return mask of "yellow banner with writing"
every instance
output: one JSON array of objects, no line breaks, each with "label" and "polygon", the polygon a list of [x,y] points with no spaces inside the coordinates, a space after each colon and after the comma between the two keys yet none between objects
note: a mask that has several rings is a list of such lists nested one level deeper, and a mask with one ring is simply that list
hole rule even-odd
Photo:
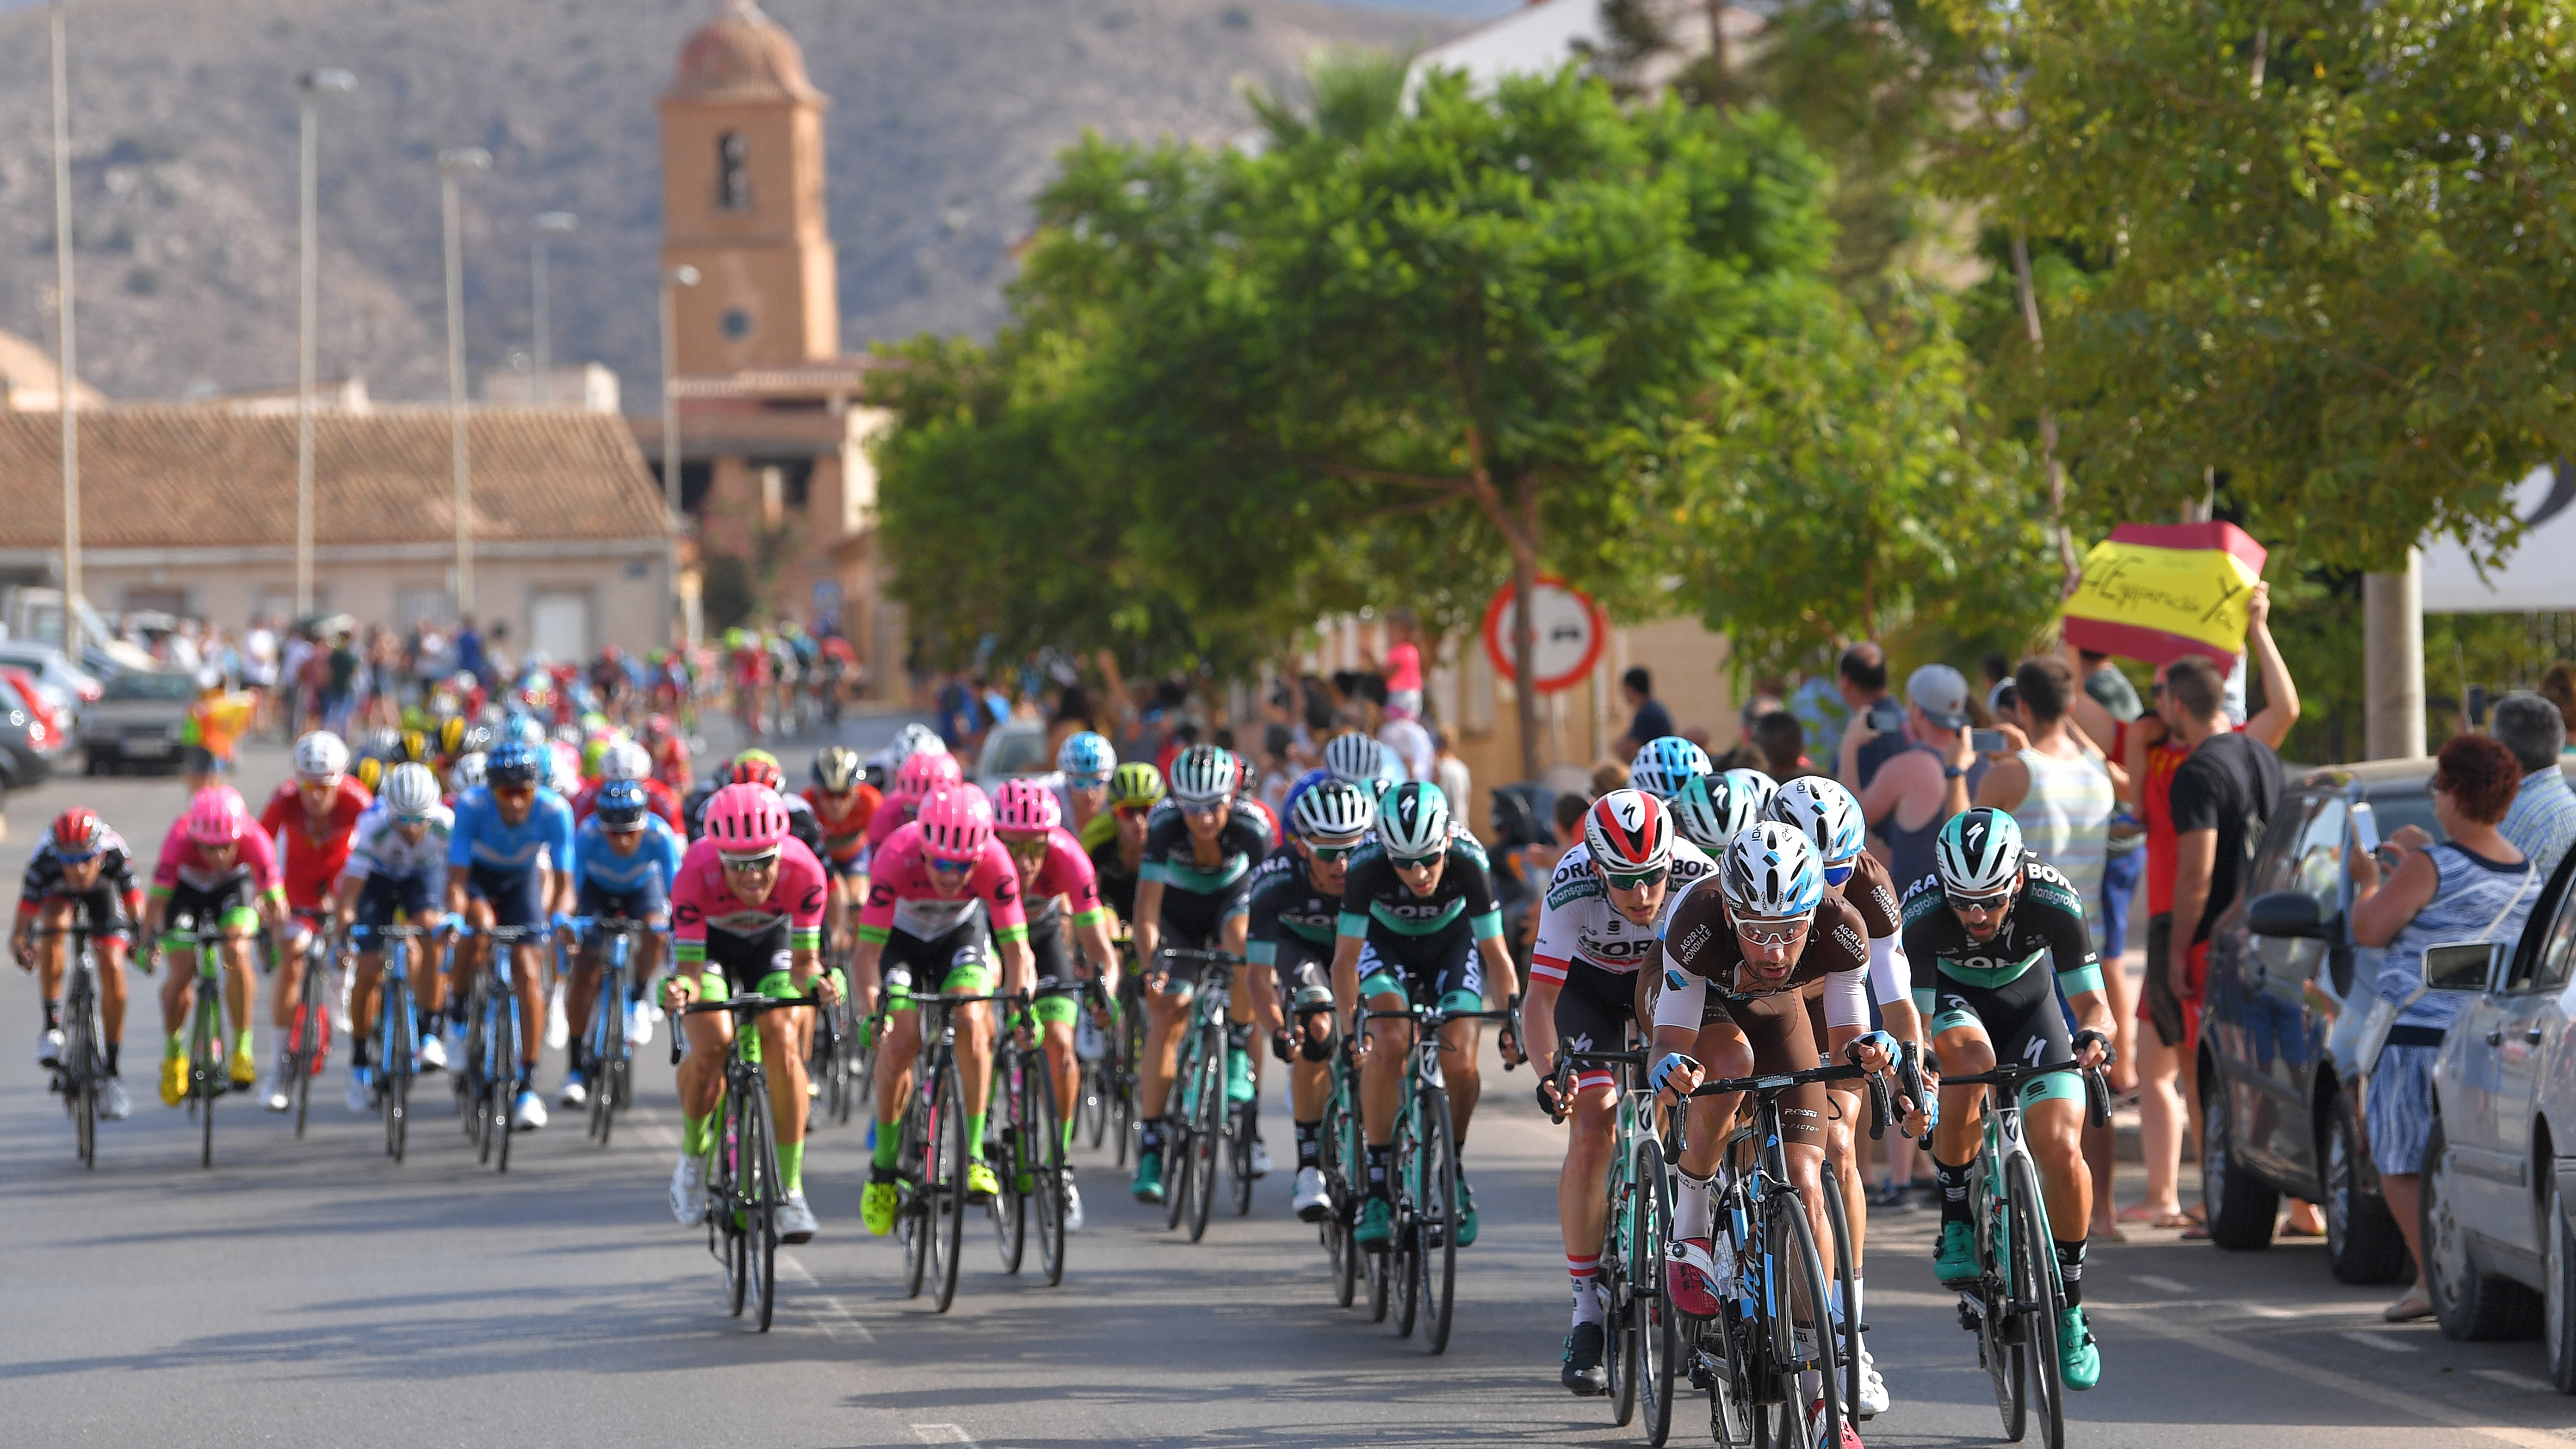
[{"label": "yellow banner with writing", "polygon": [[2229,664],[2244,650],[2250,595],[2260,576],[2265,550],[2231,524],[2172,526],[2124,525],[2086,555],[2078,588],[2064,604],[2066,634],[2078,647],[2162,663],[2196,652]]}]

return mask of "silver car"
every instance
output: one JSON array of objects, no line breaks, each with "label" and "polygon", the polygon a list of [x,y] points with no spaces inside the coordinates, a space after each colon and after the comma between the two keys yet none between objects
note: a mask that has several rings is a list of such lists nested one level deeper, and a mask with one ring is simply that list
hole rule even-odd
[{"label": "silver car", "polygon": [[2576,854],[2554,873],[2517,942],[2500,943],[2446,1035],[2434,1075],[2436,1123],[2423,1166],[2422,1223],[2430,1297],[2446,1333],[2457,1339],[2517,1337],[2541,1332],[2553,1381],[2562,1392],[2576,1393],[2576,1024],[2576,889]]}]

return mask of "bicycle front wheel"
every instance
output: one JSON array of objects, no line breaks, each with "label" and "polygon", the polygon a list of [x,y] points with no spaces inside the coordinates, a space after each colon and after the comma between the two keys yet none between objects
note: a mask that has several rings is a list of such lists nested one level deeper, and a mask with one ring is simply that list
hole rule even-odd
[{"label": "bicycle front wheel", "polygon": [[1363,1270],[1363,1254],[1351,1233],[1363,1163],[1356,1155],[1358,1128],[1343,1092],[1336,1090],[1327,1102],[1319,1133],[1319,1166],[1328,1194],[1319,1230],[1333,1278],[1336,1305],[1347,1309],[1353,1303]]},{"label": "bicycle front wheel", "polygon": [[[1677,1321],[1664,1290],[1664,1261],[1672,1230],[1672,1211],[1661,1143],[1649,1137],[1639,1142],[1632,1160],[1626,1211],[1626,1237],[1622,1267],[1628,1298],[1624,1313],[1632,1363],[1633,1393],[1642,1401],[1649,1444],[1661,1447],[1669,1435],[1680,1346]],[[1618,1422],[1628,1422],[1623,1402]],[[1613,1303],[1611,1313],[1621,1314],[1621,1305]]]},{"label": "bicycle front wheel", "polygon": [[1066,1247],[1067,1175],[1064,1128],[1058,1112],[1053,1077],[1040,1060],[1040,1070],[1030,1073],[1023,1087],[1029,1105],[1024,1115],[1028,1128],[1020,1156],[1034,1174],[1034,1189],[1026,1213],[1034,1219],[1045,1280],[1050,1287],[1062,1282]]},{"label": "bicycle front wheel", "polygon": [[763,1076],[755,1070],[744,1085],[746,1141],[744,1156],[746,1171],[742,1196],[748,1214],[742,1226],[749,1289],[759,1333],[769,1332],[775,1308],[777,1234],[776,1209],[783,1200],[768,1093]]},{"label": "bicycle front wheel", "polygon": [[412,1074],[413,1009],[404,977],[388,971],[378,998],[380,1060],[377,1068],[382,1090],[381,1108],[386,1132],[386,1151],[399,1165],[404,1159],[407,1147],[408,1097]]},{"label": "bicycle front wheel", "polygon": [[521,1020],[518,996],[515,989],[496,1012],[493,1076],[490,1088],[490,1131],[498,1173],[507,1173],[513,1133],[511,1119],[527,1024]]},{"label": "bicycle front wheel", "polygon": [[202,976],[198,982],[194,1032],[191,1045],[191,1087],[197,1094],[202,1135],[200,1167],[211,1168],[213,1128],[212,1109],[216,1099],[229,1087],[222,1031],[219,993],[214,979]]},{"label": "bicycle front wheel", "polygon": [[1813,1370],[1822,1404],[1813,1422],[1823,1427],[1836,1425],[1842,1413],[1838,1339],[1834,1335],[1827,1278],[1813,1230],[1800,1198],[1793,1192],[1774,1195],[1766,1205],[1766,1238],[1775,1280],[1786,1290],[1774,1295],[1772,1370],[1778,1375],[1775,1390],[1781,1402],[1780,1432],[1775,1442],[1804,1447],[1809,1441],[1801,1374]]},{"label": "bicycle front wheel", "polygon": [[1230,1112],[1226,1098],[1226,1037],[1222,1028],[1212,1026],[1203,1032],[1193,1114],[1189,1163],[1189,1238],[1193,1243],[1203,1240],[1216,1191],[1220,1158],[1228,1149]]},{"label": "bicycle front wheel", "polygon": [[953,1302],[962,1247],[963,1222],[967,1203],[967,1165],[969,1158],[966,1115],[963,1108],[958,1077],[953,1067],[942,1072],[935,1145],[938,1173],[931,1181],[930,1272],[936,1310],[944,1314]]},{"label": "bicycle front wheel", "polygon": [[1028,1142],[1026,1086],[1029,1075],[1028,1064],[1014,1041],[1005,1041],[997,1052],[994,1090],[989,1100],[999,1116],[1002,1133],[996,1170],[1001,1180],[987,1211],[994,1226],[1003,1272],[1016,1276],[1025,1257],[1028,1201],[1019,1188],[1024,1179]]},{"label": "bicycle front wheel", "polygon": [[1445,1353],[1452,1325],[1454,1283],[1462,1185],[1448,1101],[1442,1088],[1424,1087],[1419,1096],[1421,1118],[1420,1153],[1416,1165],[1418,1240],[1416,1262],[1426,1347],[1434,1355]]},{"label": "bicycle front wheel", "polygon": [[77,1156],[84,1166],[94,1170],[98,1113],[99,1082],[104,1060],[95,996],[88,986],[90,968],[84,967],[70,994],[63,1019],[68,1030],[62,1072],[68,1108],[74,1120]]},{"label": "bicycle front wheel", "polygon": [[2018,1155],[2008,1160],[2009,1207],[2012,1221],[2011,1293],[2014,1312],[2020,1322],[2030,1386],[2043,1449],[2062,1449],[2064,1442],[2064,1389],[2060,1351],[2059,1315],[2063,1297],[2055,1270],[2053,1241],[2045,1216],[2045,1203],[2032,1160]]},{"label": "bicycle front wheel", "polygon": [[927,1268],[935,1177],[935,1128],[940,1121],[931,1105],[930,1083],[926,1079],[915,1093],[898,1124],[878,1124],[878,1131],[899,1130],[898,1177],[900,1196],[896,1230],[904,1249],[905,1297],[917,1299],[923,1288]]},{"label": "bicycle front wheel", "polygon": [[1388,1172],[1392,1203],[1390,1240],[1380,1268],[1390,1283],[1389,1292],[1394,1301],[1394,1327],[1398,1338],[1410,1338],[1416,1323],[1421,1283],[1417,1264],[1423,1249],[1420,1221],[1419,1180],[1416,1167],[1422,1152],[1419,1122],[1408,1114],[1399,1116],[1391,1144]]},{"label": "bicycle front wheel", "polygon": [[2019,1443],[2026,1435],[2029,1403],[2025,1390],[2028,1343],[2013,1309],[2014,1259],[2022,1229],[2013,1221],[2007,1196],[1991,1176],[1981,1171],[1971,1191],[1985,1239],[1981,1242],[1980,1319],[1980,1351],[1992,1383],[2006,1441]]}]

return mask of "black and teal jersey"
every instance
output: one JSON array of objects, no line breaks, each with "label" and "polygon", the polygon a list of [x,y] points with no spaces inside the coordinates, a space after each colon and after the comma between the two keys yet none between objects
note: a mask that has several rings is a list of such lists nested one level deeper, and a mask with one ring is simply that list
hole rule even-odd
[{"label": "black and teal jersey", "polygon": [[1365,937],[1374,929],[1402,936],[1427,936],[1441,931],[1464,919],[1476,940],[1500,937],[1502,930],[1486,852],[1473,835],[1453,834],[1439,881],[1428,896],[1418,896],[1402,880],[1392,860],[1373,838],[1353,857],[1336,926],[1338,936]]},{"label": "black and teal jersey", "polygon": [[1138,880],[1162,882],[1166,887],[1205,896],[1222,893],[1242,882],[1270,848],[1266,830],[1259,820],[1243,812],[1231,812],[1217,839],[1218,863],[1212,868],[1199,863],[1184,814],[1178,808],[1157,808],[1149,819]]},{"label": "black and teal jersey", "polygon": [[2019,895],[1997,935],[1985,942],[1974,941],[1947,902],[1936,875],[1914,883],[1902,903],[1904,949],[1917,969],[1917,998],[1924,996],[1931,985],[1918,974],[1929,961],[1941,975],[1968,986],[1993,990],[2017,980],[2044,956],[2050,957],[2061,987],[2068,997],[2103,989],[2103,979],[2086,922],[2084,900],[2071,883],[2054,868],[2034,858],[2025,861]]},{"label": "black and teal jersey", "polygon": [[1263,966],[1275,962],[1283,936],[1331,951],[1337,932],[1337,921],[1345,897],[1316,888],[1309,868],[1293,844],[1284,844],[1270,853],[1255,870],[1250,889],[1247,959]]}]

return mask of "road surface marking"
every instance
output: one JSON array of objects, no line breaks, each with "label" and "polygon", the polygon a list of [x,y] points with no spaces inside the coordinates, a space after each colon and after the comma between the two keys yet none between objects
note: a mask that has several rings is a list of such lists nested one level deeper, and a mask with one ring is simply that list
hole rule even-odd
[{"label": "road surface marking", "polygon": [[2253,1316],[2272,1319],[2289,1319],[2303,1316],[2299,1311],[2251,1302],[2241,1304],[2242,1310]]},{"label": "road surface marking", "polygon": [[959,1425],[941,1423],[937,1424],[916,1424],[911,1427],[924,1444],[960,1444],[974,1446],[975,1442]]},{"label": "road surface marking", "polygon": [[2475,1376],[2514,1388],[2543,1393],[2557,1393],[2554,1385],[2538,1378],[2507,1370],[2490,1368],[2470,1370]]},{"label": "road surface marking", "polygon": [[819,1325],[828,1337],[837,1341],[846,1336],[863,1343],[875,1343],[874,1335],[864,1324],[858,1321],[836,1297],[824,1295],[815,1299],[812,1311]]},{"label": "road surface marking", "polygon": [[2188,1295],[2194,1291],[2192,1285],[2170,1277],[2150,1274],[2131,1274],[2133,1281],[2165,1293]]},{"label": "road surface marking", "polygon": [[797,1280],[811,1286],[819,1286],[819,1280],[791,1253],[782,1251],[777,1254],[777,1260]]},{"label": "road surface marking", "polygon": [[2385,1352],[2408,1353],[2418,1351],[2411,1345],[2403,1343],[2383,1332],[2350,1330],[2338,1332],[2337,1337]]},{"label": "road surface marking", "polygon": [[2122,1314],[2122,1324],[2247,1365],[2330,1388],[2426,1420],[2527,1449],[2566,1449],[2566,1436],[2533,1429],[2494,1424],[2439,1402],[2398,1390],[2370,1380],[2326,1369],[2289,1354],[2279,1353],[2222,1332],[2214,1335],[2198,1323],[2186,1329],[2144,1314]]}]

